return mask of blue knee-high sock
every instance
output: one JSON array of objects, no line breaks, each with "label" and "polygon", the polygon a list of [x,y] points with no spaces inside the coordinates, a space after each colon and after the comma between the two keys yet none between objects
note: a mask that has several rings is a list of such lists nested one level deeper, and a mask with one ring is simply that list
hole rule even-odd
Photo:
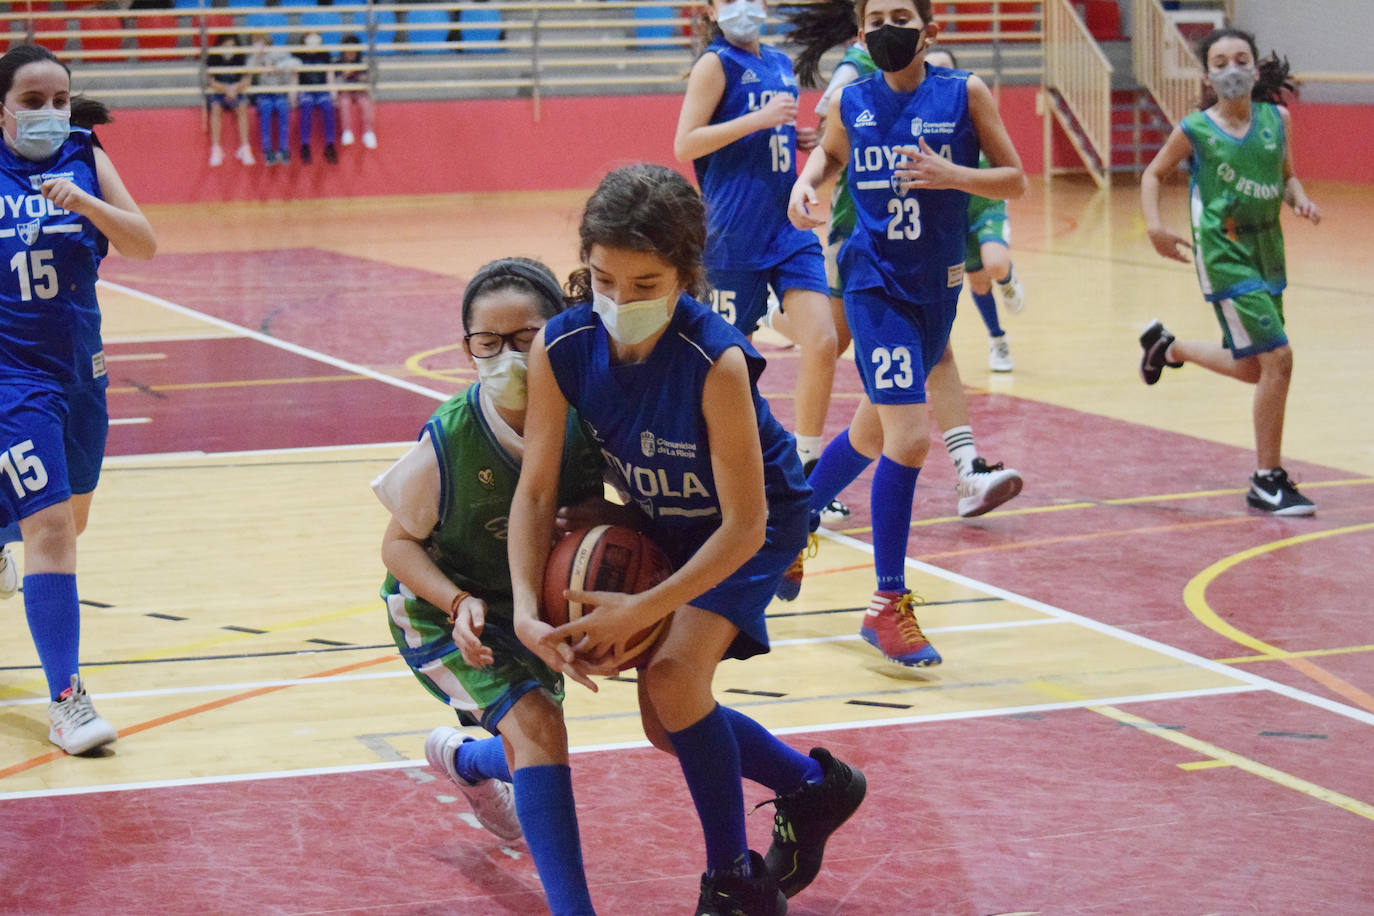
[{"label": "blue knee-high sock", "polygon": [[455,756],[455,766],[459,775],[470,783],[492,778],[511,783],[512,778],[505,755],[504,743],[500,737],[492,737],[464,742],[457,748]]},{"label": "blue knee-high sock", "polygon": [[820,782],[824,774],[819,762],[803,754],[781,741],[759,723],[745,715],[728,707],[718,706],[729,723],[739,749],[742,776],[762,785],[780,795],[789,793],[799,788],[806,782]]},{"label": "blue knee-high sock", "polygon": [[915,487],[920,468],[906,467],[882,455],[879,460],[872,484],[871,509],[877,590],[895,592],[905,591],[905,561]]},{"label": "blue knee-high sock", "polygon": [[517,769],[513,775],[515,807],[527,845],[541,880],[552,916],[594,916],[585,874],[571,781],[570,767],[566,765],[537,765]]},{"label": "blue knee-high sock", "polygon": [[995,299],[991,291],[982,294],[972,293],[973,300],[984,322],[990,337],[999,337],[1005,334],[999,323]]},{"label": "blue knee-high sock", "polygon": [[705,840],[708,872],[738,870],[747,876],[749,864],[739,752],[733,730],[721,707],[717,705],[711,712],[696,723],[678,732],[668,732],[700,820]]},{"label": "blue knee-high sock", "polygon": [[825,508],[839,493],[859,476],[873,460],[856,451],[850,443],[848,428],[827,445],[808,477],[808,483],[813,489],[810,506],[813,513]]},{"label": "blue knee-high sock", "polygon": [[75,574],[42,573],[27,575],[23,578],[24,605],[29,627],[41,664],[48,682],[51,699],[56,700],[61,692],[69,687],[71,675],[78,673],[80,617]]}]

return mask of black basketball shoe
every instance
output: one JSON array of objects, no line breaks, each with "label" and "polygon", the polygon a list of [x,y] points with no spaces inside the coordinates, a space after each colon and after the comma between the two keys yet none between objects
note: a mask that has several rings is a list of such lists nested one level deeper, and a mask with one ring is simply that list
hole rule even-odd
[{"label": "black basketball shoe", "polygon": [[866,779],[861,771],[836,759],[825,748],[813,748],[809,755],[820,763],[824,776],[820,783],[807,783],[792,793],[776,797],[772,802],[775,806],[773,841],[764,862],[783,893],[790,899],[810,884],[820,871],[826,841],[858,808],[866,794]]},{"label": "black basketball shoe", "polygon": [[1248,507],[1277,516],[1310,516],[1316,513],[1316,505],[1300,493],[1281,466],[1265,474],[1257,472],[1252,475],[1246,499]]},{"label": "black basketball shoe", "polygon": [[1144,331],[1139,340],[1143,351],[1140,366],[1141,377],[1148,386],[1156,383],[1165,367],[1176,368],[1183,366],[1181,362],[1166,360],[1167,349],[1177,338],[1166,330],[1159,320],[1155,319]]},{"label": "black basketball shoe", "polygon": [[785,916],[787,909],[787,899],[778,888],[777,884],[758,853],[751,850],[749,854],[752,872],[751,878],[744,878],[727,874],[703,875],[698,903],[695,912],[696,916]]}]

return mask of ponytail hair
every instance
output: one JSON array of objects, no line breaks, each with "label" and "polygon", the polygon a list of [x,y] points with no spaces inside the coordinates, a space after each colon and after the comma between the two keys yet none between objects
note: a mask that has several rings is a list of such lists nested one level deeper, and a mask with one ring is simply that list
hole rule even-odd
[{"label": "ponytail hair", "polygon": [[790,27],[785,43],[801,48],[794,61],[796,75],[800,85],[815,89],[825,84],[819,69],[820,58],[829,50],[854,40],[858,33],[858,21],[853,0],[821,0],[816,3],[785,8],[781,15]]},{"label": "ponytail hair", "polygon": [[[1218,41],[1225,38],[1235,38],[1245,41],[1250,47],[1255,63],[1257,78],[1251,94],[1251,100],[1283,105],[1287,96],[1297,96],[1299,84],[1291,78],[1288,58],[1280,58],[1275,51],[1265,58],[1260,57],[1254,35],[1243,30],[1231,28],[1216,29],[1202,38],[1197,45],[1196,52],[1205,74],[1208,69],[1208,55],[1211,47]],[[1199,108],[1208,108],[1217,102],[1217,97],[1210,85],[1204,85]]]}]

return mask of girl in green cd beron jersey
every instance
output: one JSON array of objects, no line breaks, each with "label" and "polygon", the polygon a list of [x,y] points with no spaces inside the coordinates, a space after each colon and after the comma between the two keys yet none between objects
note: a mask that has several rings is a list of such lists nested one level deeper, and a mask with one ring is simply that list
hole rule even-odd
[{"label": "girl in green cd beron jersey", "polygon": [[1286,284],[1283,239],[1279,218],[1282,202],[1316,225],[1322,216],[1293,172],[1290,115],[1279,103],[1283,89],[1291,89],[1287,63],[1274,55],[1260,61],[1254,37],[1240,30],[1222,29],[1212,32],[1200,42],[1199,55],[1205,69],[1203,108],[1184,117],[1142,176],[1141,194],[1148,235],[1159,255],[1187,263],[1187,241],[1164,227],[1159,210],[1160,184],[1186,159],[1190,166],[1193,256],[1204,298],[1212,303],[1222,330],[1223,343],[1178,340],[1156,319],[1142,333],[1141,373],[1146,384],[1155,385],[1165,367],[1176,368],[1188,361],[1255,386],[1253,411],[1257,458],[1246,499],[1250,508],[1278,516],[1314,515],[1316,506],[1300,493],[1281,466],[1282,427],[1292,368],[1292,355],[1285,329],[1282,294]]}]

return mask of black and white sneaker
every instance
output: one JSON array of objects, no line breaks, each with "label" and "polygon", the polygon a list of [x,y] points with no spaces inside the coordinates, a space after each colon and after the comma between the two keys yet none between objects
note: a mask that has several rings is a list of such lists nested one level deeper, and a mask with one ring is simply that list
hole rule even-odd
[{"label": "black and white sneaker", "polygon": [[827,526],[841,525],[847,522],[851,514],[850,508],[838,499],[832,499],[827,506],[820,511],[819,515],[821,523]]},{"label": "black and white sneaker", "polygon": [[1002,462],[990,465],[980,456],[973,459],[969,473],[960,475],[956,487],[959,515],[966,518],[981,516],[1018,495],[1023,488],[1023,479],[1017,470],[1006,468]]},{"label": "black and white sneaker", "polygon": [[1140,366],[1141,377],[1148,386],[1156,383],[1165,367],[1176,368],[1183,366],[1181,362],[1166,360],[1167,349],[1176,339],[1174,335],[1167,331],[1159,320],[1155,318],[1142,334],[1139,340],[1143,351]]},{"label": "black and white sneaker", "polygon": [[1252,475],[1246,501],[1250,508],[1276,516],[1310,516],[1316,513],[1316,505],[1301,494],[1282,467],[1263,474],[1258,471]]}]

